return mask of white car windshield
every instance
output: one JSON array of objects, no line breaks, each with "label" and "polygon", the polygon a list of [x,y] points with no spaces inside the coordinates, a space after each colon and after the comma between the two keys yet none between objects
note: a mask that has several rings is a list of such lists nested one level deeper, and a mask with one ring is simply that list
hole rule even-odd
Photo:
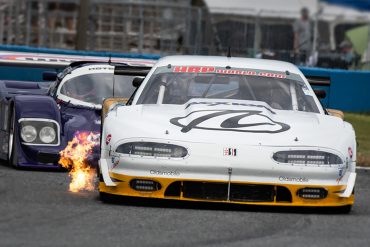
[{"label": "white car windshield", "polygon": [[102,104],[103,100],[110,97],[117,97],[128,98],[131,96],[135,89],[132,85],[132,81],[135,76],[126,76],[122,75],[118,76],[114,76],[113,73],[95,73],[91,74],[87,74],[72,78],[64,83],[61,88],[60,91],[61,94],[74,99],[88,103],[91,103],[97,105]]},{"label": "white car windshield", "polygon": [[214,67],[180,66],[172,67],[159,67],[151,76],[138,100],[137,104],[184,104],[192,98],[229,99],[261,101],[267,103],[274,109],[283,110],[294,110],[319,113],[319,110],[310,91],[302,80],[299,75],[290,73],[269,71],[242,69],[229,69]]}]

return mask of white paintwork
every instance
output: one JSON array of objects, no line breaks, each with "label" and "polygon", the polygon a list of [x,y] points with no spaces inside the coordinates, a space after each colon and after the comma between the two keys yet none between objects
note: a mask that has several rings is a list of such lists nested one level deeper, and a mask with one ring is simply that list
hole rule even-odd
[{"label": "white paintwork", "polygon": [[343,197],[350,197],[350,195],[351,195],[355,185],[356,175],[356,173],[350,173],[350,176],[349,174],[346,190],[343,192],[344,193],[339,196]]},{"label": "white paintwork", "polygon": [[100,160],[99,161],[99,167],[101,167],[100,171],[101,171],[103,178],[105,182],[106,186],[111,186],[113,187],[117,185],[111,180],[111,179],[109,175],[108,167],[106,163],[107,161],[103,159],[102,159]]},{"label": "white paintwork", "polygon": [[[288,71],[300,75],[313,95],[312,89],[303,75],[294,65],[284,62],[253,59],[214,57],[186,56],[176,56],[161,59],[151,71],[139,89],[132,106],[116,106],[105,118],[102,135],[101,170],[133,176],[173,178],[181,179],[220,180],[224,181],[255,182],[283,184],[328,185],[348,185],[348,190],[352,191],[351,187],[355,180],[356,152],[355,134],[351,125],[336,117],[325,114],[316,97],[314,99],[321,113],[313,113],[290,110],[279,110],[273,109],[266,103],[257,101],[206,99],[192,99],[183,105],[154,104],[150,105],[139,105],[135,103],[156,67],[171,65],[207,66],[260,69],[282,72]],[[198,123],[198,127],[214,128],[219,130],[209,130],[194,128],[187,132],[181,132],[181,127],[170,123],[170,119],[182,117],[181,124],[186,125],[196,118],[212,112],[217,112],[223,110],[257,110],[261,111],[262,116],[254,116],[241,119],[239,124],[256,123],[263,121],[270,121],[271,125],[257,127],[265,131],[272,131],[280,129],[278,122],[288,124],[291,129],[278,133],[259,133],[241,132],[220,130],[220,123],[226,119],[238,114],[224,115]],[[185,147],[189,152],[188,156],[182,159],[176,159],[132,156],[115,153],[116,147],[124,142],[145,141],[176,144]],[[315,165],[281,164],[276,162],[272,159],[273,153],[286,150],[319,150],[333,153],[341,157],[344,162],[347,158],[349,163],[338,165]],[[224,156],[223,152],[224,148],[237,148],[237,156]],[[112,156],[119,157],[119,165],[113,165]],[[108,134],[112,135],[109,144],[105,144],[105,139]],[[349,157],[348,150],[350,146],[353,151],[353,158]],[[110,179],[104,176],[105,183],[110,184]],[[232,173],[230,178],[228,172],[228,168],[232,168]],[[188,105],[195,102],[203,102],[203,104]],[[343,176],[339,177],[339,170],[343,171]],[[347,190],[342,196],[350,196]],[[256,127],[249,127],[249,130],[257,130]],[[223,104],[211,105],[216,102]],[[261,107],[251,106],[252,103]],[[235,102],[240,105],[230,105]],[[238,130],[248,130],[241,127]],[[296,181],[303,177],[303,181]]]}]

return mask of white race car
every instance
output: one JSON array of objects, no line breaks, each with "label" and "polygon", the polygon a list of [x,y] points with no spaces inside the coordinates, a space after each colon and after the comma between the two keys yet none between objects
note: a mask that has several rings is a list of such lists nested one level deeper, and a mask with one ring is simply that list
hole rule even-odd
[{"label": "white race car", "polygon": [[[308,81],[296,66],[285,62],[255,59],[197,56],[171,56],[160,59],[147,76],[128,105],[112,104],[104,119],[102,130],[99,191],[103,201],[114,195],[196,201],[221,202],[244,204],[290,206],[334,207],[342,212],[349,212],[354,202],[354,188],[356,176],[356,141],[353,127],[339,117],[330,115],[322,107]],[[134,80],[136,86],[139,80]]]}]

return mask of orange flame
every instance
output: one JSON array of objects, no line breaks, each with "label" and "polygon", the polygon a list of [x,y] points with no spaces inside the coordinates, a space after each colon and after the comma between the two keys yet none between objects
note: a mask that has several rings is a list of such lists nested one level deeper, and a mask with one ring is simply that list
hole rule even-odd
[{"label": "orange flame", "polygon": [[83,131],[85,132],[77,132],[72,140],[68,144],[65,149],[60,152],[60,158],[59,163],[61,166],[70,170],[69,175],[71,177],[71,181],[69,187],[69,191],[74,192],[78,192],[84,190],[90,191],[94,190],[94,186],[95,170],[90,167],[88,160],[89,157],[92,153],[94,146],[98,145],[99,141],[99,134],[92,132]]}]

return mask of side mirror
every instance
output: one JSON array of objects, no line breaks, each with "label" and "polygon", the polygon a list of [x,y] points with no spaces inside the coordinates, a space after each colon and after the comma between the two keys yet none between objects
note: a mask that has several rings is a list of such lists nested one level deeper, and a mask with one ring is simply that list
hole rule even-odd
[{"label": "side mirror", "polygon": [[314,92],[319,99],[324,99],[326,96],[326,91],[324,90],[314,90]]},{"label": "side mirror", "polygon": [[132,85],[136,88],[140,87],[140,86],[144,80],[146,78],[142,77],[135,77],[132,82]]},{"label": "side mirror", "polygon": [[42,77],[44,81],[55,81],[57,78],[57,72],[51,71],[45,71],[44,73],[43,71]]}]

